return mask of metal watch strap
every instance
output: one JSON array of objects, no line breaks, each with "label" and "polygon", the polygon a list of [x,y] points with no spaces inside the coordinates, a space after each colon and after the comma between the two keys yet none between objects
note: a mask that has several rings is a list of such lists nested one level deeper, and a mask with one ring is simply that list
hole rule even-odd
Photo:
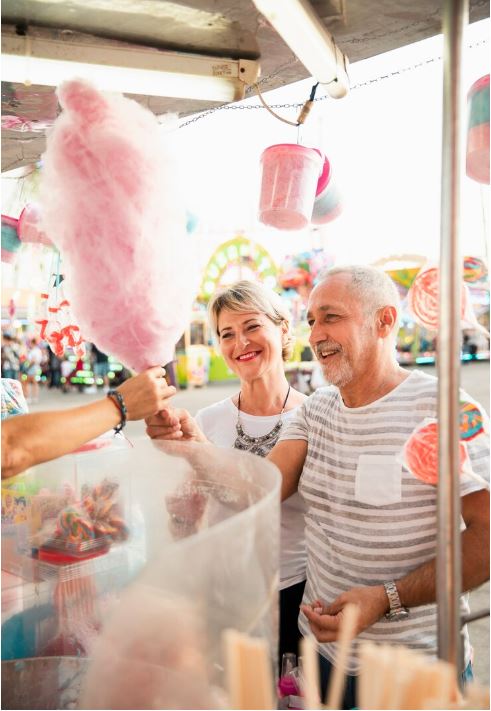
[{"label": "metal watch strap", "polygon": [[388,613],[385,614],[388,619],[399,617],[398,616],[407,615],[408,610],[402,606],[396,585],[394,581],[388,581],[383,583],[389,602],[390,608]]}]

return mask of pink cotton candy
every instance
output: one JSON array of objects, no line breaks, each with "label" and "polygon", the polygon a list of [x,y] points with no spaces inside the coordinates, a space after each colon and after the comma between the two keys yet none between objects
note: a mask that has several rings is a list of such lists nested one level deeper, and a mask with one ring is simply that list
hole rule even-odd
[{"label": "pink cotton candy", "polygon": [[48,135],[41,187],[44,229],[61,252],[67,294],[83,337],[137,371],[172,360],[175,346],[188,321],[196,285],[190,270],[191,239],[185,231],[186,217],[177,175],[177,162],[170,149],[169,142],[155,116],[135,102],[119,95],[103,94],[81,79],[62,83],[57,92],[63,111]]}]

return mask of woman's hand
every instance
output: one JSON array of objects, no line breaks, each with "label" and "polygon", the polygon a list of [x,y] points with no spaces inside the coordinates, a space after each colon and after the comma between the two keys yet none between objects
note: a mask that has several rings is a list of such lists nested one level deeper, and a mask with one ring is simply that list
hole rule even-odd
[{"label": "woman's hand", "polygon": [[208,441],[188,411],[181,408],[172,409],[168,407],[155,414],[145,419],[147,426],[146,431],[150,438],[161,440],[175,440],[201,442],[206,442]]},{"label": "woman's hand", "polygon": [[127,420],[136,420],[143,419],[157,413],[164,408],[169,406],[169,400],[176,392],[176,388],[168,385],[165,379],[165,370],[160,366],[156,366],[150,368],[135,376],[130,378],[117,388],[123,397],[127,411]]}]

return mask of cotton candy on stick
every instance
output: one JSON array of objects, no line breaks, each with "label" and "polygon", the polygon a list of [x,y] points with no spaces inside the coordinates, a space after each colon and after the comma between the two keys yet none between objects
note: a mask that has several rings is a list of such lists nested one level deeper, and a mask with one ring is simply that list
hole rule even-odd
[{"label": "cotton candy on stick", "polygon": [[[403,450],[404,463],[411,473],[422,482],[436,486],[438,482],[438,423],[434,420],[427,419],[415,429],[406,443]],[[474,473],[470,467],[466,443],[459,440],[459,470],[460,474],[476,480],[489,489],[489,484],[478,475]]]},{"label": "cotton candy on stick", "polygon": [[76,319],[84,338],[136,370],[172,360],[175,343],[187,324],[195,287],[187,257],[190,250],[186,228],[185,212],[177,186],[176,163],[155,116],[135,102],[118,95],[104,95],[81,79],[63,83],[58,90],[58,98],[63,110],[48,136],[41,190],[44,228],[62,254],[68,295]]}]

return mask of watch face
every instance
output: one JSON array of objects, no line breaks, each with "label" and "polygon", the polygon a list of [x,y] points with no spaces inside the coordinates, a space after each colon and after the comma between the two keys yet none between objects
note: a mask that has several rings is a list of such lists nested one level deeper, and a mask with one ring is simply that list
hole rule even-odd
[{"label": "watch face", "polygon": [[403,608],[397,611],[387,613],[386,617],[391,621],[399,621],[405,619],[409,616],[409,612],[407,609]]}]

